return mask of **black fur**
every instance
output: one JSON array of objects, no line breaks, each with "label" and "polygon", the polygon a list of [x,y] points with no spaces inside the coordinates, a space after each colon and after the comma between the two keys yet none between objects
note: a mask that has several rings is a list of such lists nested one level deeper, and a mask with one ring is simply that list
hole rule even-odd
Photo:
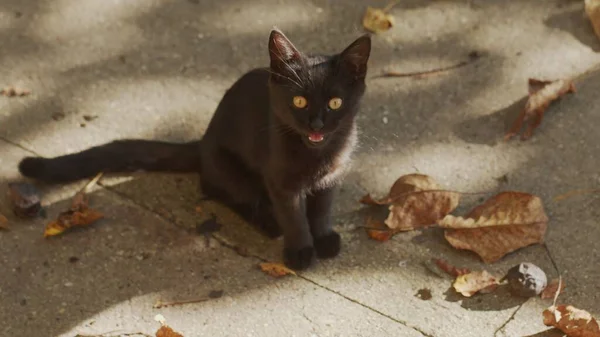
[{"label": "black fur", "polygon": [[[163,171],[200,173],[203,193],[226,204],[272,237],[284,234],[284,261],[293,269],[304,269],[310,266],[315,256],[326,258],[335,257],[340,251],[340,236],[332,230],[330,215],[335,186],[339,181],[355,142],[355,116],[365,89],[364,82],[371,45],[369,37],[365,35],[356,40],[341,53],[333,56],[305,56],[279,30],[273,30],[269,38],[270,67],[252,70],[243,76],[225,93],[201,141],[184,144],[177,144],[140,140],[123,140],[96,147],[77,153],[49,159],[39,158],[25,158],[18,167],[23,175],[46,182],[67,182],[89,177],[101,172]],[[343,100],[340,109],[330,108],[328,101],[336,96]],[[305,97],[308,105],[300,108],[293,104],[295,95]]]}]

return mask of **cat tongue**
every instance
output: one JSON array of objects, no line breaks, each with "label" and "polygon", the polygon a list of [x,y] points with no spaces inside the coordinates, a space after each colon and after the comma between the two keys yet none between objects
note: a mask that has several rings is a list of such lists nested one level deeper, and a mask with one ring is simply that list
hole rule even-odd
[{"label": "cat tongue", "polygon": [[324,135],[320,133],[310,133],[308,136],[308,137],[311,142],[320,142],[324,139]]}]

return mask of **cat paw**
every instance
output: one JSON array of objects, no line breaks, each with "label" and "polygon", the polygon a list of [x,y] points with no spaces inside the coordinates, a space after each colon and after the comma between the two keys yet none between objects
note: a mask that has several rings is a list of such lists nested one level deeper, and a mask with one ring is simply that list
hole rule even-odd
[{"label": "cat paw", "polygon": [[332,258],[338,255],[341,249],[341,239],[340,235],[336,232],[332,232],[322,236],[314,238],[314,244],[316,252],[318,257],[323,259]]},{"label": "cat paw", "polygon": [[314,248],[311,246],[307,246],[300,249],[294,249],[284,248],[284,262],[286,266],[292,269],[297,270],[304,270],[308,268],[312,263],[314,259]]}]

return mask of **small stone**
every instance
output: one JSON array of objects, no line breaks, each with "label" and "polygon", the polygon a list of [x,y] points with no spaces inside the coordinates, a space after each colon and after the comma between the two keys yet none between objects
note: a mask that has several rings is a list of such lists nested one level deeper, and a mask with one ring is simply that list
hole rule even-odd
[{"label": "small stone", "polygon": [[72,287],[74,284],[71,282],[67,282],[63,284],[65,285],[63,286],[68,287]]},{"label": "small stone", "polygon": [[513,267],[512,267],[504,278],[508,281],[510,288],[512,294],[523,297],[533,297],[538,295],[547,287],[547,277],[544,271],[537,266],[531,263],[522,263]]},{"label": "small stone", "polygon": [[388,122],[388,118],[387,117],[383,117],[382,120],[384,124],[387,124]]}]

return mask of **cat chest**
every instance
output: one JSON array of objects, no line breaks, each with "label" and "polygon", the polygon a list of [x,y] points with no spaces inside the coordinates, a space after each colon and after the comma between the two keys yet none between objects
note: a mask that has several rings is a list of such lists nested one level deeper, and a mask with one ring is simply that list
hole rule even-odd
[{"label": "cat chest", "polygon": [[352,155],[356,146],[357,139],[355,130],[350,134],[345,145],[330,162],[321,169],[316,180],[315,186],[312,187],[315,189],[323,189],[331,187],[337,184],[351,168]]}]

